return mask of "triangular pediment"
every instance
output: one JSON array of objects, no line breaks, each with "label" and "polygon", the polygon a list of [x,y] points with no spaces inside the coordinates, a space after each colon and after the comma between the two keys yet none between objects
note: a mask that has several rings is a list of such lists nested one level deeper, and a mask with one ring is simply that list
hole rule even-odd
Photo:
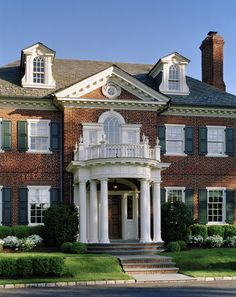
[{"label": "triangular pediment", "polygon": [[[114,98],[102,98],[109,101],[121,99],[122,100],[126,99],[127,100],[138,101],[148,103],[148,102],[162,105],[166,105],[169,101],[169,97],[162,94],[156,91],[149,87],[118,67],[114,65],[106,69],[87,78],[82,80],[67,88],[56,93],[55,96],[59,99],[70,100],[89,99],[89,94],[91,94],[96,90],[100,89],[108,84],[113,84],[117,86],[126,92],[132,95],[125,98],[120,97]],[[94,97],[90,99],[94,99]]]}]

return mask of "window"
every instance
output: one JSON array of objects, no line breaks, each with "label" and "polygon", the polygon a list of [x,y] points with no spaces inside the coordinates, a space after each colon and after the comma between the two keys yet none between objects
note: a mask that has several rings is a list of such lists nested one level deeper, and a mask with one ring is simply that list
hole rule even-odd
[{"label": "window", "polygon": [[41,57],[35,57],[33,61],[33,83],[45,84],[44,83],[45,77],[45,70],[44,59]]},{"label": "window", "polygon": [[225,221],[225,214],[224,216],[225,210],[225,189],[208,189],[208,214],[208,223],[224,223]]},{"label": "window", "polygon": [[180,79],[179,66],[177,65],[171,65],[169,68],[169,81],[168,79],[169,86],[169,90],[180,90]]},{"label": "window", "polygon": [[28,189],[29,190],[28,195],[28,203],[29,205],[28,210],[29,214],[28,216],[29,220],[29,224],[41,224],[43,223],[44,211],[48,208],[50,207],[50,187],[40,186],[29,186]]},{"label": "window", "polygon": [[172,203],[177,201],[184,202],[185,202],[185,196],[184,194],[185,188],[174,187],[172,188],[166,188],[166,202],[168,202]]},{"label": "window", "polygon": [[42,152],[49,151],[50,135],[50,121],[48,120],[28,120],[28,137],[29,151],[38,152]]},{"label": "window", "polygon": [[166,152],[167,154],[178,155],[184,154],[185,145],[184,142],[184,125],[166,125]]},{"label": "window", "polygon": [[208,155],[225,155],[225,127],[218,127],[210,126],[212,127],[207,127],[207,147]]},{"label": "window", "polygon": [[128,196],[127,199],[127,218],[128,220],[132,220],[133,218],[133,196]]},{"label": "window", "polygon": [[120,124],[119,119],[115,116],[110,116],[106,118],[103,125],[105,135],[106,135],[107,140],[109,144],[119,144],[121,143],[120,138]]},{"label": "window", "polygon": [[96,145],[97,143],[97,131],[95,130],[93,131],[89,131],[89,145]]}]

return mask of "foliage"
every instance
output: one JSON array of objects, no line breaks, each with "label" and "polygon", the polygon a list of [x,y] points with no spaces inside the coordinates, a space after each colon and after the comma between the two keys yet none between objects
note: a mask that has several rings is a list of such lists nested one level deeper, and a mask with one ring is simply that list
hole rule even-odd
[{"label": "foliage", "polygon": [[44,235],[43,235],[45,242],[48,246],[59,246],[65,242],[74,242],[76,239],[78,231],[78,214],[76,206],[68,206],[61,203],[57,205],[49,208],[45,210],[44,217]]},{"label": "foliage", "polygon": [[204,241],[204,238],[200,235],[193,235],[189,236],[189,244],[199,247],[203,245]]},{"label": "foliage", "polygon": [[223,244],[223,237],[222,237],[218,235],[212,235],[214,236],[210,236],[205,239],[204,244],[206,247],[213,248],[217,248],[222,246]]},{"label": "foliage", "polygon": [[224,246],[231,248],[236,247],[236,236],[231,236],[233,237],[229,237],[224,240]]},{"label": "foliage", "polygon": [[233,225],[225,225],[224,228],[224,237],[226,240],[229,236],[230,237],[236,236],[236,227]]},{"label": "foliage", "polygon": [[15,249],[19,248],[20,244],[20,240],[17,237],[13,236],[7,236],[7,237],[3,239],[4,243],[4,247],[6,247],[10,248]]},{"label": "foliage", "polygon": [[176,252],[180,252],[181,249],[179,243],[176,241],[172,241],[167,244],[167,248],[169,251]]},{"label": "foliage", "polygon": [[213,225],[211,225],[207,227],[208,235],[209,236],[219,235],[220,236],[223,238],[224,237],[225,227],[223,226]]},{"label": "foliage", "polygon": [[180,241],[182,240],[178,241],[177,241],[180,247],[181,252],[182,251],[187,249],[187,243],[184,241]]},{"label": "foliage", "polygon": [[79,242],[72,242],[74,243],[68,242],[66,242],[61,245],[60,250],[65,253],[80,254],[86,253],[87,252],[87,248],[86,244]]},{"label": "foliage", "polygon": [[0,226],[0,237],[1,239],[5,238],[9,236],[14,236],[21,239],[22,238],[27,237],[34,234],[38,235],[42,237],[44,226],[39,225],[37,226],[15,225],[17,226],[8,227],[10,226]]},{"label": "foliage", "polygon": [[73,248],[73,244],[70,242],[66,242],[62,244],[60,248],[61,252],[68,253],[72,253]]},{"label": "foliage", "polygon": [[191,235],[195,236],[198,235],[196,236],[200,235],[204,239],[206,238],[208,234],[207,233],[207,229],[206,225],[199,224],[195,224],[191,226],[190,225]]},{"label": "foliage", "polygon": [[40,257],[42,256],[26,257],[21,257],[15,258],[8,256],[0,259],[0,277],[22,277],[38,275],[42,276],[47,275],[52,275],[56,276],[64,274],[65,269],[64,265],[64,261],[62,257],[54,256],[48,256]]},{"label": "foliage", "polygon": [[161,209],[162,216],[161,220],[162,219],[161,223],[162,227],[162,238],[166,244],[170,242],[171,241],[176,241],[181,240],[185,241],[188,239],[189,233],[189,226],[194,223],[193,222],[192,216],[190,211],[184,203],[177,201],[176,202],[170,203],[164,203],[162,206],[162,211]]},{"label": "foliage", "polygon": [[30,251],[35,248],[41,245],[41,244],[43,240],[39,235],[35,235],[36,234],[32,235],[29,235],[31,236],[21,239],[20,242],[19,249],[23,251]]}]

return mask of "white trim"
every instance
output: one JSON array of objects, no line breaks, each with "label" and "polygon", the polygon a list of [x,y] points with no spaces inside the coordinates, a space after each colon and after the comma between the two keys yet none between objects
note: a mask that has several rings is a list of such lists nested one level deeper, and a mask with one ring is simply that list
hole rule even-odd
[{"label": "white trim", "polygon": [[[213,142],[211,141],[209,141],[209,128],[210,130],[213,129],[219,129],[223,131],[224,133],[224,137],[223,142],[217,141],[224,144],[224,153],[221,154],[217,153],[207,153],[206,156],[207,157],[227,157],[229,156],[225,153],[226,149],[226,137],[225,132],[226,126],[220,126],[208,125],[206,126],[207,130],[207,152],[209,151],[209,142]],[[215,142],[217,142],[216,140]]]},{"label": "white trim", "polygon": [[[166,147],[166,151],[164,155],[169,156],[186,156],[188,155],[184,153],[185,149],[185,134],[184,130],[186,126],[187,125],[181,124],[164,124],[164,125],[166,128],[166,134],[165,141]],[[167,136],[167,132],[168,128],[172,128],[170,127],[175,127],[182,128],[182,138],[181,140],[183,144],[183,148],[182,152],[168,152],[167,146],[167,142],[172,140],[168,140]],[[173,139],[172,141],[174,141]]]},{"label": "white trim", "polygon": [[125,124],[125,121],[122,115],[119,113],[113,110],[108,110],[110,111],[107,111],[101,114],[98,120],[98,124],[103,124],[105,120],[109,117],[117,117],[119,120],[120,124]]},{"label": "white trim", "polygon": [[4,186],[0,185],[0,225],[2,225],[2,191],[3,187]]},{"label": "white trim", "polygon": [[[207,225],[222,225],[226,224],[226,193],[226,187],[206,187],[207,193]],[[209,197],[209,191],[213,191],[216,190],[223,191],[223,195],[222,210],[222,221],[220,222],[209,222],[208,219],[208,213]]]}]

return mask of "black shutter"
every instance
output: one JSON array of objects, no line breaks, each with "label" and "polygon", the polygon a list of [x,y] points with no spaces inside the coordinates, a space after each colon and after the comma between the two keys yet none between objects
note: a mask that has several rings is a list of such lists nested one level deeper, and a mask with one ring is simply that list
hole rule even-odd
[{"label": "black shutter", "polygon": [[234,200],[235,192],[233,190],[227,189],[226,192],[226,223],[230,224],[234,224]]},{"label": "black shutter", "polygon": [[5,225],[10,226],[12,223],[12,192],[11,188],[3,187],[2,190],[2,224]]},{"label": "black shutter", "polygon": [[192,189],[186,189],[185,192],[185,204],[191,212],[192,218],[193,220],[194,218],[194,190]]},{"label": "black shutter", "polygon": [[202,155],[206,155],[207,153],[207,129],[206,127],[203,127],[199,128],[199,154]]},{"label": "black shutter", "polygon": [[158,138],[160,143],[161,149],[161,153],[165,153],[166,151],[166,127],[164,126],[158,126]]},{"label": "black shutter", "polygon": [[201,189],[203,190],[199,190],[198,195],[198,208],[199,224],[206,224],[207,222],[207,190],[205,189]]},{"label": "black shutter", "polygon": [[59,151],[60,149],[60,123],[56,122],[51,122],[50,125],[50,150],[53,151]]},{"label": "black shutter", "polygon": [[161,189],[161,205],[163,205],[166,201],[166,189]]},{"label": "black shutter", "polygon": [[54,206],[61,201],[60,193],[60,189],[58,188],[51,188],[50,191],[50,205],[51,207]]},{"label": "black shutter", "polygon": [[28,129],[28,125],[27,121],[18,121],[17,125],[18,129],[18,150],[20,151],[24,151],[28,150],[28,141],[27,137],[28,135],[27,131]]},{"label": "black shutter", "polygon": [[18,223],[21,225],[27,225],[28,223],[28,189],[26,188],[19,188],[18,205]]},{"label": "black shutter", "polygon": [[193,127],[185,127],[185,153],[188,155],[192,155],[194,150],[194,131]]},{"label": "black shutter", "polygon": [[233,156],[234,154],[234,132],[233,128],[226,128],[225,130],[226,146],[226,154],[230,156]]},{"label": "black shutter", "polygon": [[5,151],[11,150],[12,144],[12,122],[9,120],[6,120],[2,121],[2,149]]}]

